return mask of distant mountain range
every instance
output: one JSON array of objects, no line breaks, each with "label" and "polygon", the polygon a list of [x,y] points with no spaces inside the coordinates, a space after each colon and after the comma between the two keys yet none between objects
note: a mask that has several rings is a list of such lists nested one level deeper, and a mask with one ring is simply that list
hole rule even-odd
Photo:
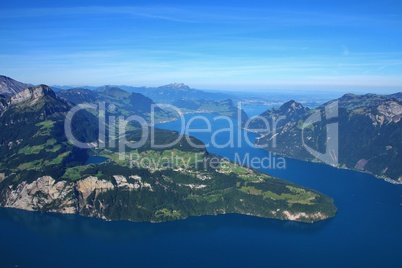
[{"label": "distant mountain range", "polygon": [[[128,114],[130,113],[139,115],[149,119],[151,110],[151,105],[155,105],[155,118],[159,121],[166,121],[178,116],[174,111],[164,110],[160,109],[152,99],[140,93],[130,92],[124,90],[118,87],[110,86],[103,86],[92,90],[84,88],[73,88],[65,90],[59,90],[57,93],[58,96],[76,104],[88,102],[93,103],[103,101],[108,105],[113,104],[117,108],[117,112]],[[214,113],[235,118],[240,117],[244,123],[248,118],[247,114],[243,110],[239,110],[236,105],[231,99],[217,100],[195,99],[198,96],[204,96],[201,94],[194,94],[192,99],[183,98],[179,98],[181,91],[184,96],[189,96],[189,92],[198,92],[198,90],[194,90],[180,84],[175,84],[176,86],[172,87],[168,86],[164,90],[165,93],[163,98],[159,98],[163,104],[171,104],[178,108],[185,113]]]},{"label": "distant mountain range", "polygon": [[209,92],[201,90],[191,88],[183,83],[175,83],[171,84],[158,87],[141,87],[119,86],[119,87],[125,90],[132,92],[140,93],[152,99],[156,102],[163,103],[171,103],[176,101],[180,99],[199,100],[211,100],[215,101],[219,100],[223,100],[231,98],[232,96],[228,94],[216,92]]},{"label": "distant mountain range", "polygon": [[91,90],[83,88],[74,88],[66,90],[61,90],[56,93],[59,97],[67,100],[74,104],[89,103],[94,103],[105,102],[107,115],[138,115],[150,122],[152,109],[153,109],[156,122],[172,120],[179,115],[166,111],[158,107],[153,100],[141,94],[128,92],[116,87],[105,86],[96,90]]},{"label": "distant mountain range", "polygon": [[[234,97],[234,95],[217,92],[212,92],[196,89],[190,88],[189,86],[182,83],[174,83],[158,87],[138,87],[123,85],[107,85],[99,87],[89,86],[82,86],[78,88],[89,89],[95,91],[102,91],[106,88],[119,88],[125,91],[130,92],[139,93],[144,95],[150,98],[154,101],[158,103],[165,103],[165,104],[174,102],[180,99],[199,100],[209,100],[213,101],[229,99]],[[51,88],[56,92],[63,90],[68,90],[76,87],[64,86],[57,86],[57,85]]]},{"label": "distant mountain range", "polygon": [[[267,150],[290,157],[310,161],[319,161],[307,151],[304,144],[320,153],[325,154],[328,143],[327,124],[338,123],[339,128],[338,133],[339,147],[338,156],[334,155],[332,160],[337,161],[339,167],[369,172],[377,176],[392,179],[389,181],[402,183],[402,106],[401,100],[402,92],[390,95],[379,95],[371,94],[361,95],[347,94],[338,99],[326,103],[315,109],[309,109],[294,101],[287,102],[278,109],[271,109],[261,114],[271,125],[272,118],[283,118],[278,121],[276,130],[262,131],[258,144],[267,146]],[[338,107],[337,115],[327,119],[326,108],[337,103]],[[262,119],[256,119],[249,125],[249,129],[260,129],[265,125]],[[302,138],[303,124],[311,117],[319,118],[318,122],[309,125],[304,128],[304,142]]]}]

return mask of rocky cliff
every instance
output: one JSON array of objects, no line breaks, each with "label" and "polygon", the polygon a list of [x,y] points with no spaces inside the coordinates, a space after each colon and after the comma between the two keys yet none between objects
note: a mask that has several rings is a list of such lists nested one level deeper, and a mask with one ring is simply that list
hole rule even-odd
[{"label": "rocky cliff", "polygon": [[41,85],[37,87],[29,87],[19,92],[17,92],[12,96],[9,98],[4,98],[0,99],[0,115],[5,111],[11,106],[13,105],[17,105],[21,103],[31,106],[35,105],[41,99],[46,96],[52,96],[53,98],[57,98],[56,97],[55,93],[47,86],[45,85]]},{"label": "rocky cliff", "polygon": [[[101,179],[93,175],[75,182],[71,181],[57,181],[49,176],[42,176],[29,183],[25,181],[18,184],[10,184],[0,192],[0,206],[4,207],[21,209],[31,211],[53,212],[67,214],[78,214],[84,216],[101,218],[106,220],[125,219],[136,221],[144,221],[142,213],[143,206],[156,201],[151,199],[142,205],[133,205],[133,201],[137,200],[139,196],[153,194],[154,190],[152,185],[143,181],[139,175],[133,175],[128,177],[121,175],[112,175],[113,181]],[[240,199],[240,203],[236,203],[233,207],[229,206],[222,210],[216,210],[214,214],[237,213],[266,217],[267,216],[287,220],[312,222],[329,218],[333,216],[334,210],[328,214],[322,208],[318,211],[311,207],[312,211],[293,210],[290,206],[286,209],[277,209],[267,208],[259,211],[245,199]],[[148,220],[153,221],[163,221],[162,216],[171,219],[187,218],[180,210],[159,209],[152,206],[151,211],[154,215]],[[313,202],[324,197],[312,192],[305,191],[309,196],[308,202]],[[254,196],[259,194],[258,190],[249,195]],[[130,217],[121,216],[130,211]],[[161,203],[162,207],[168,204]],[[185,187],[179,183],[180,188]]]},{"label": "rocky cliff", "polygon": [[152,185],[142,182],[141,176],[129,176],[132,182],[128,182],[126,177],[119,175],[114,175],[114,183],[91,176],[75,182],[69,181],[57,181],[49,176],[42,176],[30,183],[24,181],[15,186],[9,186],[3,190],[2,194],[3,198],[0,202],[0,206],[21,209],[31,211],[41,211],[56,212],[66,214],[76,214],[107,219],[103,212],[109,206],[97,197],[101,194],[115,190],[121,190],[134,191],[145,190],[152,191]]},{"label": "rocky cliff", "polygon": [[29,105],[34,105],[40,98],[45,96],[47,95],[51,95],[54,97],[56,97],[55,93],[47,86],[45,85],[40,85],[36,87],[31,87],[27,88],[22,91],[17,93],[13,96],[10,98],[9,105],[12,105],[20,103],[29,101]]},{"label": "rocky cliff", "polygon": [[56,182],[51,176],[43,176],[28,184],[26,181],[22,182],[15,187],[10,186],[4,190],[4,197],[1,201],[1,206],[27,210],[32,211],[42,211],[59,212],[69,214],[76,213],[78,204],[77,200],[74,193],[74,184],[66,181],[62,181]]}]

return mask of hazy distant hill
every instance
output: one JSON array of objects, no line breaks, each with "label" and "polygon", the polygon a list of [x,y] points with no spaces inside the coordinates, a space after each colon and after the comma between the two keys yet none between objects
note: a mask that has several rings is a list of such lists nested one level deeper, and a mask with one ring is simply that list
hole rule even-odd
[{"label": "hazy distant hill", "polygon": [[[132,92],[132,93],[126,91],[116,87],[106,86],[93,90],[82,88],[74,88],[57,92],[58,96],[67,100],[75,104],[86,103],[94,103],[105,102],[108,114],[123,115],[129,116],[130,115],[138,115],[149,121],[151,116],[151,110],[153,106],[155,113],[154,115],[156,120],[160,121],[171,120],[177,115],[169,111],[165,111],[157,106],[153,100],[141,94]],[[113,105],[113,109],[110,109],[110,105]]]},{"label": "hazy distant hill", "polygon": [[[336,100],[327,103],[313,110],[304,107],[298,103],[293,103],[290,108],[288,103],[277,109],[271,109],[260,115],[271,121],[272,117],[284,116],[285,118],[278,123],[276,132],[265,132],[257,143],[268,145],[267,149],[273,152],[304,160],[317,160],[304,148],[302,140],[302,127],[304,122],[314,113],[318,111],[321,121],[309,126],[304,129],[305,144],[321,153],[325,153],[327,142],[326,125],[332,123],[339,123],[339,166],[347,168],[360,170],[369,172],[379,176],[384,176],[402,182],[402,103],[396,99],[401,93],[389,95],[379,95],[371,94],[361,95],[347,94]],[[325,114],[325,107],[335,101],[339,102],[339,116],[327,120]],[[251,127],[257,128],[262,124],[261,120],[257,120],[252,123]],[[276,146],[271,142],[275,137]]]},{"label": "hazy distant hill", "polygon": [[191,88],[183,83],[175,83],[171,84],[158,87],[141,87],[119,86],[119,87],[126,90],[131,92],[135,92],[143,94],[158,103],[171,103],[176,101],[180,99],[199,100],[222,100],[227,99],[233,97],[227,94],[216,92],[209,92],[201,90]]},{"label": "hazy distant hill", "polygon": [[235,103],[231,99],[219,100],[217,101],[201,99],[203,100],[198,100],[184,99],[184,98],[176,101],[171,104],[183,110],[183,112],[195,112],[210,113],[214,113],[229,117],[238,119],[239,116],[242,123],[247,122],[248,116],[242,109],[239,110]]},{"label": "hazy distant hill", "polygon": [[[129,92],[118,87],[112,86],[103,86],[92,90],[85,88],[73,88],[65,90],[60,90],[57,95],[76,104],[87,102],[92,103],[103,101],[109,105],[113,103],[119,112],[124,113],[132,113],[149,118],[151,110],[151,105],[155,105],[156,118],[160,121],[168,120],[179,115],[171,111],[164,111],[158,107],[152,98],[148,97],[141,93]],[[155,91],[154,94],[147,94],[155,96],[161,100],[160,103],[168,103],[172,104],[176,107],[182,109],[182,112],[196,112],[215,113],[235,118],[237,118],[239,113],[242,121],[245,122],[248,118],[247,114],[242,110],[239,111],[235,103],[230,99],[217,100],[197,99],[197,97],[206,97],[203,92],[201,95],[198,90],[195,90],[181,84],[175,84],[170,86],[162,87]],[[180,96],[191,96],[191,99]]]}]

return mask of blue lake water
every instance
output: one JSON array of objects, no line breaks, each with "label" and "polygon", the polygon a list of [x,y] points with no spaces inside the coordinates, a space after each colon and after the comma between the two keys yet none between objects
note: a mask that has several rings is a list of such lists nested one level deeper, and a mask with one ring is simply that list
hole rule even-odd
[{"label": "blue lake water", "polygon": [[[309,163],[286,158],[286,169],[276,169],[262,170],[273,175],[322,192],[334,198],[338,211],[335,218],[313,224],[274,220],[238,215],[229,215],[194,217],[184,220],[159,224],[122,222],[106,222],[101,220],[68,215],[45,214],[8,209],[0,209],[0,267],[81,267],[141,267],[145,266],[162,267],[220,267],[224,266],[237,267],[341,267],[402,267],[402,186],[389,184],[368,174],[338,169],[321,164]],[[266,151],[249,146],[244,141],[244,133],[241,132],[243,144],[239,147],[220,149],[209,147],[209,152],[233,159],[236,155],[263,158],[269,155]],[[226,128],[225,121],[213,121],[213,115],[206,115],[213,123],[212,130]],[[210,134],[200,132],[192,134],[206,143],[211,143]],[[180,121],[163,124],[163,128],[180,130]],[[224,144],[228,138],[227,132],[216,136],[217,143]],[[193,127],[204,127],[206,122],[194,121]],[[251,140],[255,138],[255,134],[249,134]],[[187,122],[192,115],[186,115]],[[237,141],[238,132],[234,135]]]},{"label": "blue lake water", "polygon": [[271,108],[281,106],[279,105],[250,105],[246,106],[244,105],[240,107],[251,117],[259,115],[267,110]]},{"label": "blue lake water", "polygon": [[97,156],[89,156],[86,161],[85,161],[83,165],[94,164],[99,164],[107,161],[108,159],[107,157]]}]

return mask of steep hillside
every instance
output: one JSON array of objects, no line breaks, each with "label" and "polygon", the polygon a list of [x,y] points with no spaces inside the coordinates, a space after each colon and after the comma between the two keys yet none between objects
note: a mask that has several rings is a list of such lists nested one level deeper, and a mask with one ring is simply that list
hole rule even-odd
[{"label": "steep hillside", "polygon": [[28,84],[22,83],[15,80],[6,76],[0,75],[0,95],[4,95],[5,97],[9,97],[14,95],[19,92],[30,86]]},{"label": "steep hillside", "polygon": [[[360,95],[346,94],[340,98],[325,104],[316,109],[312,110],[305,108],[300,108],[301,113],[292,113],[292,110],[279,113],[274,109],[269,110],[261,115],[270,122],[272,116],[281,115],[285,117],[274,133],[272,130],[264,132],[258,141],[259,145],[265,145],[267,150],[291,157],[311,161],[319,160],[306,150],[306,146],[322,154],[327,152],[331,154],[331,162],[338,162],[337,166],[364,171],[396,181],[402,182],[402,123],[401,119],[402,113],[402,103],[392,97],[396,95],[385,96],[372,94]],[[328,143],[327,126],[334,123],[338,124],[338,155],[333,152],[326,151]],[[327,116],[328,111],[326,107],[337,104],[338,109],[335,115]],[[304,124],[314,117],[319,119],[313,124]],[[251,126],[260,126],[257,121]]]}]

